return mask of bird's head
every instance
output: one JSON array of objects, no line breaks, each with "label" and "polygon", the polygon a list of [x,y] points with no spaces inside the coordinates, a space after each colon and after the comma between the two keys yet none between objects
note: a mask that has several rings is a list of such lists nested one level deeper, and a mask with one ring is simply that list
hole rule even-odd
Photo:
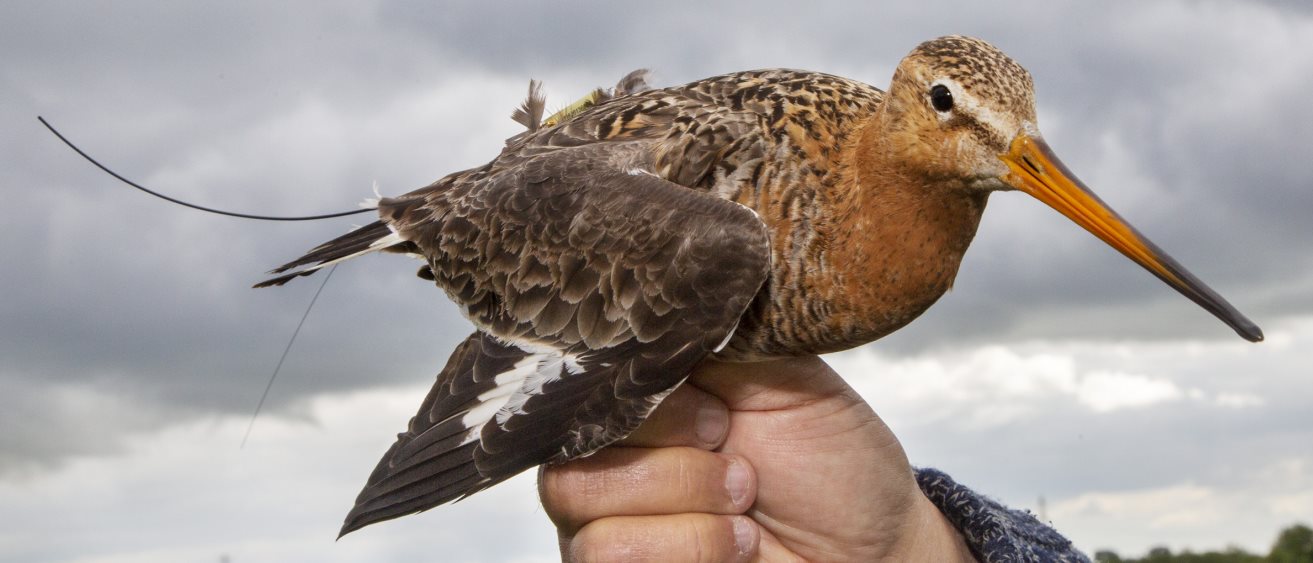
[{"label": "bird's head", "polygon": [[979,39],[951,35],[922,43],[901,61],[895,73],[883,108],[882,143],[887,155],[909,174],[923,179],[926,188],[976,191],[1019,190],[1039,199],[1113,247],[1225,322],[1243,337],[1254,342],[1262,339],[1262,330],[1121,218],[1066,168],[1042,138],[1037,127],[1033,83],[1029,73],[997,48]]},{"label": "bird's head", "polygon": [[1008,167],[996,156],[1006,152],[1013,137],[1034,132],[1036,122],[1032,80],[1028,72],[997,49],[982,40],[958,36],[948,36],[923,43],[904,58],[895,72],[885,106],[887,146],[901,153],[896,158],[936,186],[990,191],[1010,188],[1002,179]]}]

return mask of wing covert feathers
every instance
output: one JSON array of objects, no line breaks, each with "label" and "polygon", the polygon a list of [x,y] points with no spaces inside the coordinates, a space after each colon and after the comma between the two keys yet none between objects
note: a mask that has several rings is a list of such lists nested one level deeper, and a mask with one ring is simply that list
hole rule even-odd
[{"label": "wing covert feathers", "polygon": [[700,332],[730,327],[757,291],[768,267],[769,251],[765,226],[748,208],[645,174],[631,174],[619,165],[642,167],[640,147],[616,143],[560,149],[525,159],[518,167],[477,181],[438,186],[380,202],[380,216],[427,260],[436,281],[478,327],[504,340],[538,342],[563,348],[582,343],[597,350],[634,338],[648,343],[674,328],[676,318]]},{"label": "wing covert feathers", "polygon": [[765,225],[747,208],[644,174],[628,174],[612,163],[623,147],[604,150],[586,146],[536,156],[513,172],[466,185],[446,186],[379,203],[382,218],[427,258],[435,278],[480,329],[456,350],[408,428],[380,461],[345,522],[342,533],[462,498],[542,463],[560,462],[586,455],[631,433],[700,360],[725,341],[766,278],[769,260]]}]

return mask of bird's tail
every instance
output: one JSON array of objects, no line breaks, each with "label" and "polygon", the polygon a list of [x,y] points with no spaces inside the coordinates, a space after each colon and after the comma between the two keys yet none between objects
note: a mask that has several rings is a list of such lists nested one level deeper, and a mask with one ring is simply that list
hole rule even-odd
[{"label": "bird's tail", "polygon": [[376,251],[381,251],[405,242],[382,221],[378,221],[356,229],[342,236],[324,243],[310,250],[303,256],[270,271],[269,273],[276,274],[296,270],[258,283],[253,287],[258,288],[282,285],[294,278],[311,274],[323,267]]}]

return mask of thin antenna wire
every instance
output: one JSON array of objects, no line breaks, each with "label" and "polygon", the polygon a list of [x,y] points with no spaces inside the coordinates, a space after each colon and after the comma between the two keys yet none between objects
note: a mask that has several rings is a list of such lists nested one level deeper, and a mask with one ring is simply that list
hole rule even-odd
[{"label": "thin antenna wire", "polygon": [[[42,117],[38,115],[38,120],[52,133],[70,148],[89,162],[121,182],[151,195],[179,205],[215,214],[250,219],[276,221],[303,221],[333,218],[357,214],[374,210],[370,208],[321,215],[292,217],[255,215],[219,210],[187,202],[156,192],[126,178],[110,169],[93,158],[65,137]],[[328,271],[312,298],[291,336],[276,365],[257,404],[242,440],[239,449],[243,449],[249,438],[255,422],[290,351],[309,314],[337,266],[335,263]]]},{"label": "thin antenna wire", "polygon": [[187,207],[211,213],[241,218],[272,221],[304,221],[324,219],[347,216],[374,210],[373,208],[365,208],[349,211],[319,215],[307,216],[271,216],[248,214],[215,209],[190,203],[156,192],[126,178],[110,169],[93,158],[79,148],[66,138],[42,117],[38,115],[38,120],[58,138],[85,159],[106,173],[126,184],[156,197]]},{"label": "thin antenna wire", "polygon": [[327,272],[321,284],[314,294],[279,359],[259,400],[238,449],[243,449],[252,431],[255,422],[268,396],[278,374],[308,316],[328,281],[337,267],[336,263]]}]

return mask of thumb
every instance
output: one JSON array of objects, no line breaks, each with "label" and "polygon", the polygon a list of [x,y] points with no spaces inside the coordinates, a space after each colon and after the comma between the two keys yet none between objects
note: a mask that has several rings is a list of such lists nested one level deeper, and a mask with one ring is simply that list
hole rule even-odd
[{"label": "thumb", "polygon": [[758,411],[790,409],[820,400],[842,396],[855,402],[861,402],[860,397],[820,358],[815,355],[758,362],[742,363],[711,360],[703,361],[689,379],[689,383],[720,398],[733,411]]}]

